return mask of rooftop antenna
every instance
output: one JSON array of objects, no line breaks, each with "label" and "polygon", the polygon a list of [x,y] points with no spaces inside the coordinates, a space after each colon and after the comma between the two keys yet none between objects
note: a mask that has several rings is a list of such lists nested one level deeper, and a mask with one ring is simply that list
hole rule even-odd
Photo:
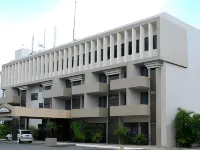
[{"label": "rooftop antenna", "polygon": [[57,31],[56,26],[54,26],[54,38],[53,45],[54,49],[56,45],[56,29]]},{"label": "rooftop antenna", "polygon": [[76,2],[77,4],[76,0],[75,1],[75,6],[74,17],[74,21],[73,34],[73,41],[75,41],[75,23],[76,11]]},{"label": "rooftop antenna", "polygon": [[45,33],[46,31],[44,29],[44,44],[43,47],[45,51]]},{"label": "rooftop antenna", "polygon": [[33,53],[34,41],[34,35],[33,33],[32,42],[32,55]]}]

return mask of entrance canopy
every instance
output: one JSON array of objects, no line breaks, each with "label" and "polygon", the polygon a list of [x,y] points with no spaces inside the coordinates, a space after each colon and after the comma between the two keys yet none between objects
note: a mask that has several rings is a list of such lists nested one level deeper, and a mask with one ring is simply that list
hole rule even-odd
[{"label": "entrance canopy", "polygon": [[68,110],[49,109],[43,108],[30,108],[17,106],[13,106],[8,104],[4,104],[0,106],[0,117],[20,117],[37,118],[67,118],[71,118],[71,112]]}]

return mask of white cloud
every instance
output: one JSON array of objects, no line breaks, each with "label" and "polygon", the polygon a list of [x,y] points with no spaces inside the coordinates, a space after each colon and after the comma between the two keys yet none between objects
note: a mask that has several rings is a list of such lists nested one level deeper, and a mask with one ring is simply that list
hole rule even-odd
[{"label": "white cloud", "polygon": [[[53,45],[53,28],[55,24],[57,27],[57,45],[72,41],[72,37],[74,5],[74,1],[64,0],[57,5],[51,11],[46,14],[42,14],[39,18],[27,21],[25,19],[23,23],[15,23],[11,25],[4,23],[0,23],[0,39],[1,43],[0,58],[0,65],[6,63],[14,58],[14,50],[21,48],[21,45],[24,44],[26,48],[31,48],[31,43],[33,32],[35,35],[35,44],[34,46],[37,50],[37,45],[38,41],[43,42],[43,32],[46,28],[46,48],[51,48]],[[102,0],[77,0],[76,32],[75,37],[80,39],[80,38],[94,34],[100,32],[132,22],[155,14],[160,13],[165,4],[166,0]]]}]

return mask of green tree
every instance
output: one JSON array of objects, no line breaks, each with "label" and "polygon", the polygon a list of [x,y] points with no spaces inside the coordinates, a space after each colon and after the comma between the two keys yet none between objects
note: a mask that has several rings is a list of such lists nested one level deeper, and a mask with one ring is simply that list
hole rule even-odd
[{"label": "green tree", "polygon": [[46,124],[45,129],[48,133],[48,137],[51,138],[55,137],[54,136],[54,134],[56,131],[57,130],[56,123],[51,121],[48,121]]},{"label": "green tree", "polygon": [[0,138],[5,138],[7,134],[9,134],[11,131],[12,126],[6,123],[2,124],[0,124]]},{"label": "green tree", "polygon": [[147,145],[148,144],[148,140],[147,139],[144,135],[140,134],[139,134],[134,137],[132,139],[133,144],[138,145]]},{"label": "green tree", "polygon": [[28,126],[30,127],[27,129],[31,131],[34,138],[34,140],[37,136],[38,131],[36,127],[32,125],[30,126]]},{"label": "green tree", "polygon": [[85,123],[81,121],[75,121],[73,122],[72,123],[72,128],[74,135],[75,140],[79,142],[84,142],[86,139],[85,130],[84,132],[85,127]]}]

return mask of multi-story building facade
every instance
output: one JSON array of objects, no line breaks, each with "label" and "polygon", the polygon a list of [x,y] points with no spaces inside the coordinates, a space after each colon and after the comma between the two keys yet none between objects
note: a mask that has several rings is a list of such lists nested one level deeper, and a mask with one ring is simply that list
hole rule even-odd
[{"label": "multi-story building facade", "polygon": [[198,48],[200,47],[200,34],[198,30],[165,13],[158,15],[111,30],[50,49],[4,65],[2,67],[2,88],[5,92],[5,97],[1,100],[2,106],[10,109],[7,114],[0,114],[2,116],[16,117],[16,116],[29,118],[29,124],[25,118],[24,123],[19,122],[25,126],[28,124],[40,127],[42,123],[42,118],[61,118],[64,120],[83,120],[89,123],[100,123],[105,125],[106,129],[106,141],[110,142],[114,141],[112,133],[116,124],[124,125],[130,128],[133,134],[141,133],[149,136],[149,144],[156,145],[171,146],[175,145],[175,137],[173,125],[173,121],[178,107],[199,111],[199,93],[198,86],[200,83],[199,77],[200,73],[198,70],[200,63]]}]

